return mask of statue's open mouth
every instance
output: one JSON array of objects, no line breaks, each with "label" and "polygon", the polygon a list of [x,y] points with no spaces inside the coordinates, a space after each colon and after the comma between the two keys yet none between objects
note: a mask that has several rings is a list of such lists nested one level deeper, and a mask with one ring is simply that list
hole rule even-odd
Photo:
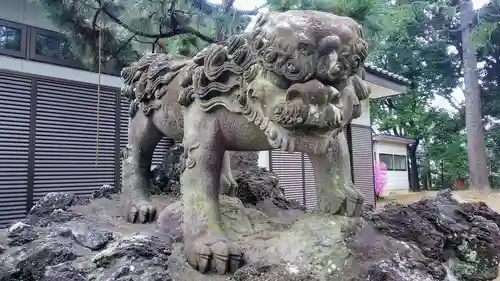
[{"label": "statue's open mouth", "polygon": [[311,80],[304,83],[296,83],[290,86],[286,92],[284,101],[274,106],[271,119],[282,127],[288,130],[329,131],[340,127],[343,120],[343,110],[337,104],[339,93],[334,87],[328,86],[317,80]]},{"label": "statue's open mouth", "polygon": [[318,131],[327,132],[341,126],[343,118],[343,114],[342,109],[335,105],[331,104],[322,105],[322,106],[312,104],[308,105],[300,101],[297,100],[278,105],[274,108],[272,120],[284,128],[289,130],[312,131]]}]

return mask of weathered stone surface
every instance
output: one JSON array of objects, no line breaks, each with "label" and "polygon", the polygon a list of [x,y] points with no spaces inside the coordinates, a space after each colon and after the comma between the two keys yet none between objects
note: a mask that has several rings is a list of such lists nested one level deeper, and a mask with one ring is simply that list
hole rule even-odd
[{"label": "weathered stone surface", "polygon": [[53,222],[56,223],[62,223],[70,221],[76,218],[80,215],[68,210],[56,209],[47,217],[47,223]]},{"label": "weathered stone surface", "polygon": [[103,248],[107,245],[110,240],[113,240],[113,234],[108,231],[95,229],[88,226],[82,223],[78,223],[71,226],[70,227],[71,234],[73,239],[78,243],[83,246],[89,249],[94,251],[99,250]]},{"label": "weathered stone surface", "polygon": [[248,168],[235,173],[235,179],[238,184],[236,195],[245,205],[248,204],[255,206],[268,199],[272,201],[274,205],[285,210],[290,209],[302,210],[305,211],[305,207],[294,201],[287,200],[284,195],[284,191],[279,186],[279,181],[277,175],[263,168],[255,167],[248,167]]},{"label": "weathered stone surface", "polygon": [[47,267],[45,271],[44,275],[41,281],[87,281],[87,279],[83,273],[79,271],[69,262],[65,262],[54,266]]},{"label": "weathered stone surface", "polygon": [[99,189],[94,191],[92,195],[92,196],[94,199],[101,198],[106,198],[110,199],[113,194],[117,194],[119,191],[118,189],[109,185],[104,185]]},{"label": "weathered stone surface", "polygon": [[353,226],[359,229],[355,230],[346,228],[345,232],[354,231],[347,235],[346,243],[352,255],[341,272],[337,276],[336,280],[363,281],[378,281],[423,280],[427,281],[436,280],[444,280],[446,272],[440,261],[427,258],[423,255],[421,250],[412,243],[401,241],[388,236],[384,236],[371,225],[365,221],[359,225]]},{"label": "weathered stone surface", "polygon": [[453,265],[451,269],[455,275],[460,276],[461,280],[474,281],[495,279],[497,275],[500,251],[500,233],[497,222],[498,214],[491,210],[483,203],[468,203],[462,204],[453,198],[451,191],[445,191],[440,193],[436,199],[425,199],[405,206],[397,205],[387,206],[384,210],[367,216],[377,229],[388,236],[404,241],[411,242],[421,249],[423,254],[430,259],[443,261],[452,259]]},{"label": "weathered stone surface", "polygon": [[161,240],[157,237],[153,236],[139,235],[132,235],[123,238],[113,243],[106,249],[93,257],[92,261],[99,266],[108,266],[116,259],[120,259],[124,257],[130,259],[142,259],[153,260],[159,266],[167,261],[170,254],[170,245]]},{"label": "weathered stone surface", "polygon": [[64,262],[68,262],[74,261],[77,257],[73,250],[69,249],[68,246],[55,242],[45,242],[47,243],[36,244],[29,248],[17,250],[7,257],[1,257],[0,262],[0,268],[2,268],[4,272],[4,280],[23,280],[30,281],[41,280],[45,273],[47,267],[58,265]]},{"label": "weathered stone surface", "polygon": [[167,150],[163,156],[163,159],[161,163],[153,168],[151,172],[150,185],[152,194],[166,194],[179,195],[180,189],[180,176],[184,168],[184,162],[182,158],[183,148],[181,144],[176,144]]},{"label": "weathered stone surface", "polygon": [[[118,218],[120,210],[117,198],[93,200],[89,205],[68,207],[66,211],[79,215],[68,222],[61,221],[31,228],[39,235],[34,240],[19,246],[9,245],[0,256],[0,280],[15,281],[119,281],[227,281],[230,276],[232,280],[273,281],[331,281],[448,281],[446,264],[457,281],[481,281],[492,280],[497,276],[500,232],[497,225],[499,215],[481,203],[458,203],[447,193],[442,193],[437,198],[425,199],[409,205],[392,205],[377,211],[366,210],[364,218],[349,218],[299,210],[279,208],[267,199],[258,203],[267,202],[276,208],[259,209],[251,204],[244,204],[237,198],[221,196],[221,213],[224,227],[228,237],[240,245],[247,265],[237,271],[233,276],[203,275],[185,263],[181,231],[182,225],[182,204],[178,201],[170,201],[158,219],[159,228],[149,225],[136,225],[127,223]],[[425,240],[426,236],[439,238]],[[113,234],[116,239],[107,241]],[[7,230],[0,237],[9,235]],[[103,233],[95,236],[91,233]]]},{"label": "weathered stone surface", "polygon": [[53,222],[57,222],[68,221],[78,215],[72,213],[68,211],[71,206],[80,205],[85,205],[89,203],[89,198],[82,197],[69,193],[59,193],[53,192],[48,194],[36,202],[29,212],[25,220],[29,224],[37,226],[45,226]]},{"label": "weathered stone surface", "polygon": [[53,192],[48,194],[42,198],[33,206],[29,212],[29,215],[43,216],[52,213],[56,209],[60,209],[65,210],[74,204],[77,200],[77,196],[71,193],[57,193]]},{"label": "weathered stone surface", "polygon": [[249,265],[237,270],[232,278],[236,281],[320,281],[321,279],[317,277],[314,273],[310,272],[302,272],[298,271],[295,267],[291,266],[279,265]]},{"label": "weathered stone surface", "polygon": [[255,151],[231,151],[229,152],[231,168],[233,170],[240,171],[242,171],[246,170],[250,168],[257,168],[258,166],[258,158],[259,152]]},{"label": "weathered stone surface", "polygon": [[9,227],[7,232],[7,236],[9,239],[9,245],[14,246],[19,246],[25,244],[34,240],[38,237],[38,235],[34,229],[33,226],[26,224],[22,222],[18,222]]}]

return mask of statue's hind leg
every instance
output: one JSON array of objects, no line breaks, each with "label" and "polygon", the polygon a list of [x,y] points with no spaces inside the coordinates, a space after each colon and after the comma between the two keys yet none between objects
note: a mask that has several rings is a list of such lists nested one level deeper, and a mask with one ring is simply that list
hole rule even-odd
[{"label": "statue's hind leg", "polygon": [[122,161],[123,184],[122,185],[122,215],[128,222],[135,223],[147,223],[156,220],[157,211],[150,199],[150,193],[149,186],[151,163],[154,150],[163,136],[150,119],[145,116],[140,109],[130,121],[128,135],[128,143],[125,154]]}]

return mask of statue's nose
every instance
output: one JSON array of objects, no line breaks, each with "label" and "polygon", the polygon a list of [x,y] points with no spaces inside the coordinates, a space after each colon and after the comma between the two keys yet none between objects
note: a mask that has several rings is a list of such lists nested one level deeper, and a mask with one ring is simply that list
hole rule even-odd
[{"label": "statue's nose", "polygon": [[301,99],[305,104],[316,105],[325,105],[332,101],[336,93],[334,91],[331,87],[326,86],[318,80],[311,80],[304,83],[297,83],[291,86],[287,91],[286,100],[289,101],[297,99]]}]

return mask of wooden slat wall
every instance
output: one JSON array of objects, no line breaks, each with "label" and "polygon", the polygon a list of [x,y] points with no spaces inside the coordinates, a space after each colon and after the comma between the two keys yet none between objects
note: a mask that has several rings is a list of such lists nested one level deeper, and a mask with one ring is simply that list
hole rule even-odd
[{"label": "wooden slat wall", "polygon": [[284,189],[286,198],[290,200],[295,200],[305,205],[303,174],[302,154],[298,152],[292,153],[285,152],[278,150],[272,150],[270,152],[271,170],[278,175],[280,186]]},{"label": "wooden slat wall", "polygon": [[317,196],[316,191],[315,178],[313,169],[312,164],[309,158],[306,154],[303,154],[304,160],[304,183],[305,181],[306,204],[305,204],[308,209],[312,209],[316,207],[317,203]]},{"label": "wooden slat wall", "polygon": [[375,205],[375,198],[373,166],[373,156],[372,135],[372,131],[370,127],[351,124],[351,132],[352,152],[353,178],[355,186],[365,195],[365,203]]},{"label": "wooden slat wall", "polygon": [[31,79],[25,77],[14,75],[1,74],[0,77],[0,228],[5,226],[12,221],[24,218],[26,214],[28,175],[30,124]]},{"label": "wooden slat wall", "polygon": [[61,81],[37,79],[37,96],[34,181],[34,202],[51,192],[72,192],[79,195],[91,195],[94,190],[105,184],[114,186],[115,180],[115,126],[116,92],[101,88],[99,98],[99,125],[97,125],[97,86],[93,85],[86,86],[80,85],[74,85]]}]

